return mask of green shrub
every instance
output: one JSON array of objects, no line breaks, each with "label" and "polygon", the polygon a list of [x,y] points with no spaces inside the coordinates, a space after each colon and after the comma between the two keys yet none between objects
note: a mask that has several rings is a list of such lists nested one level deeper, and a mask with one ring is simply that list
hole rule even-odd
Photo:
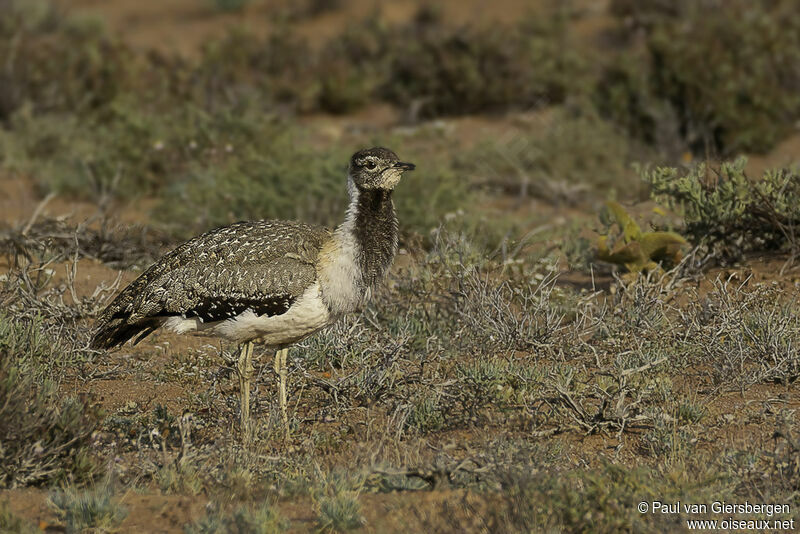
[{"label": "green shrub", "polygon": [[743,392],[758,383],[780,383],[788,385],[800,378],[800,354],[796,349],[800,339],[800,321],[796,304],[797,293],[788,293],[775,287],[760,285],[746,287],[736,282],[728,283],[716,281],[712,290],[703,298],[693,299],[694,304],[683,317],[686,322],[682,328],[687,334],[687,340],[680,349],[698,366],[705,367],[716,387]]},{"label": "green shrub", "polygon": [[[12,121],[13,132],[0,133],[1,156],[7,166],[33,175],[42,191],[52,191],[98,200],[110,195],[125,199],[141,195],[157,196],[162,202],[156,216],[172,233],[183,236],[239,220],[264,218],[297,219],[331,226],[341,222],[347,204],[346,169],[351,150],[339,146],[318,150],[309,140],[310,132],[279,119],[264,117],[255,107],[223,108],[210,113],[188,103],[162,113],[137,109],[134,101],[123,99],[110,106],[97,118],[54,115],[31,116],[19,113]],[[469,184],[458,176],[451,164],[434,155],[424,155],[419,159],[396,138],[401,147],[392,145],[402,156],[418,163],[419,171],[405,175],[394,197],[403,230],[424,234],[439,225],[442,215],[469,206]],[[413,193],[425,189],[424,197]]]},{"label": "green shrub", "polygon": [[605,66],[599,75],[593,97],[596,107],[601,115],[611,119],[615,123],[630,137],[653,148],[663,157],[670,161],[674,161],[685,154],[688,149],[687,140],[682,137],[680,130],[680,122],[675,109],[652,88],[653,83],[651,70],[645,67],[650,59],[646,52],[634,49],[620,52],[615,61]]},{"label": "green shrub", "polygon": [[434,393],[427,392],[423,392],[419,397],[413,400],[408,416],[405,422],[405,426],[422,434],[438,431],[446,426],[445,415],[440,404],[438,396]]},{"label": "green shrub", "polygon": [[760,180],[752,180],[745,175],[746,159],[740,158],[734,161],[722,163],[717,170],[701,164],[687,171],[668,167],[661,167],[643,172],[643,179],[651,185],[653,198],[683,216],[686,229],[682,231],[694,244],[704,246],[711,258],[721,261],[740,260],[746,253],[761,251],[789,251],[796,254],[800,245],[795,233],[800,220],[800,178],[796,172],[784,169],[767,170]]},{"label": "green shrub", "polygon": [[238,508],[228,515],[218,511],[213,511],[204,518],[192,524],[186,526],[184,530],[186,534],[274,534],[282,532],[288,529],[288,522],[279,515],[275,508],[266,503],[253,509],[242,507]]},{"label": "green shrub", "polygon": [[141,58],[119,42],[111,39],[96,25],[82,24],[80,19],[65,17],[53,3],[45,1],[12,0],[9,7],[4,9],[0,29],[0,60],[4,66],[0,79],[0,123],[8,120],[16,110],[27,104],[36,112],[62,112],[79,113],[104,106],[115,99],[119,94],[145,87]]},{"label": "green shrub", "polygon": [[721,499],[734,494],[716,466],[693,470],[690,476],[685,466],[665,471],[641,467],[633,469],[605,462],[600,468],[531,477],[526,480],[510,482],[507,491],[489,514],[489,521],[493,521],[496,529],[509,532],[551,531],[611,533],[616,532],[663,532],[678,529],[682,519],[679,514],[667,515],[638,512],[637,505],[641,502],[659,501],[669,503],[679,500],[683,502],[711,502],[705,499]]},{"label": "green shrub", "polygon": [[[649,2],[633,7],[630,2],[617,2],[616,9],[627,25],[631,15],[636,23],[625,28],[645,29],[645,49],[641,55],[616,57],[599,86],[599,107],[648,139],[657,139],[660,122],[677,122],[677,132],[695,153],[733,154],[742,151],[766,151],[789,132],[800,115],[800,19],[794,1],[755,2],[736,0],[724,3],[724,10],[719,2],[696,2],[686,0],[674,3]],[[647,73],[643,80],[636,71]]]},{"label": "green shrub", "polygon": [[36,326],[0,315],[0,487],[9,488],[65,481],[83,482],[93,477],[99,471],[90,453],[91,436],[98,424],[100,417],[97,409],[85,400],[62,397],[46,371],[42,369],[42,360],[58,358],[59,344],[49,340]]},{"label": "green shrub", "polygon": [[321,110],[333,113],[343,113],[354,109],[365,104],[376,96],[387,75],[388,67],[388,58],[392,47],[397,45],[397,37],[377,16],[371,16],[358,23],[347,26],[341,34],[334,37],[321,52],[316,67],[316,76],[319,81],[316,97],[316,104]]},{"label": "green shrub", "polygon": [[38,115],[18,114],[12,121],[13,132],[3,136],[4,159],[7,166],[29,173],[36,179],[41,189],[96,199],[106,194],[127,198],[140,194],[157,194],[193,166],[207,167],[224,164],[237,156],[241,149],[262,141],[267,145],[280,129],[274,122],[261,119],[255,111],[230,109],[209,113],[191,104],[176,106],[168,112],[141,109],[133,98],[126,98],[109,105],[102,113],[85,116],[67,115]]},{"label": "green shrub", "polygon": [[580,204],[589,193],[601,193],[605,197],[611,189],[627,195],[637,190],[636,175],[625,165],[632,158],[633,146],[614,124],[602,119],[590,110],[574,110],[559,106],[553,113],[537,118],[521,132],[482,142],[477,147],[458,158],[458,168],[479,185],[511,194],[536,197],[555,204]]},{"label": "green shrub", "polygon": [[274,109],[277,105],[289,106],[303,110],[313,108],[316,86],[313,82],[313,77],[315,57],[305,40],[294,33],[287,26],[279,28],[263,39],[241,30],[232,30],[222,39],[210,41],[204,48],[201,56],[197,62],[186,65],[179,71],[182,76],[173,87],[174,91],[205,109],[213,111],[248,104],[258,103],[264,109]]},{"label": "green shrub", "polygon": [[448,28],[435,20],[407,28],[392,44],[389,73],[383,92],[390,101],[405,106],[420,106],[420,114],[424,117],[532,108],[562,102],[568,93],[573,91],[584,72],[581,62],[572,45],[568,34],[566,13],[558,11],[548,17],[532,18],[515,27],[490,27],[482,30],[474,27]]},{"label": "green shrub", "polygon": [[[256,122],[254,117],[243,117],[240,121],[252,128],[251,133],[217,164],[206,166],[195,162],[161,193],[164,209],[158,211],[164,222],[174,224],[181,231],[194,231],[249,218],[264,218],[297,219],[333,227],[342,221],[347,204],[346,170],[352,147],[335,146],[322,150],[315,149],[307,140],[308,132],[280,122]],[[402,232],[425,234],[440,224],[443,215],[471,205],[472,200],[466,182],[459,177],[451,166],[433,157],[422,155],[421,159],[410,149],[395,145],[392,140],[384,140],[404,158],[415,161],[418,171],[405,174],[393,196]],[[425,190],[422,196],[415,192]]]},{"label": "green shrub", "polygon": [[[203,229],[244,219],[276,218],[285,219],[301,219],[312,223],[335,224],[342,218],[346,205],[346,168],[349,154],[335,151],[315,152],[310,145],[302,140],[302,134],[287,128],[285,124],[255,123],[251,117],[241,121],[241,125],[252,129],[248,140],[230,146],[230,153],[220,156],[221,160],[212,166],[191,162],[181,175],[161,192],[163,221],[175,225],[179,231]],[[225,144],[217,149],[225,152]],[[221,136],[227,130],[220,128]]]},{"label": "green shrub", "polygon": [[313,488],[311,494],[317,516],[317,524],[320,531],[329,532],[345,532],[359,528],[366,523],[361,513],[361,505],[359,501],[359,494],[363,484],[363,480],[341,472],[333,472],[323,475],[318,482],[317,487]]},{"label": "green shrub", "polygon": [[65,491],[55,491],[49,496],[48,503],[55,512],[58,518],[64,525],[68,534],[76,534],[88,531],[97,532],[106,532],[113,531],[116,526],[124,520],[128,512],[114,497],[110,488],[106,486],[86,491],[78,491],[74,489],[69,489]]},{"label": "green shrub", "polygon": [[197,495],[203,490],[203,481],[198,471],[190,464],[171,463],[160,468],[155,474],[155,479],[159,487],[163,494]]}]

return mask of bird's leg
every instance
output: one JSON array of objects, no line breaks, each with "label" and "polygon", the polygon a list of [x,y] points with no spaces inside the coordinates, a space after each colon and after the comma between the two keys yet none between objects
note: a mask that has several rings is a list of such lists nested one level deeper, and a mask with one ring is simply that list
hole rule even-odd
[{"label": "bird's leg", "polygon": [[240,397],[240,424],[242,433],[245,439],[249,439],[250,433],[250,383],[253,371],[252,361],[253,343],[249,342],[242,344],[240,350],[240,355],[237,367],[237,372],[239,377]]},{"label": "bird's leg", "polygon": [[287,360],[288,348],[276,350],[274,368],[279,380],[279,399],[282,421],[284,427],[285,437],[288,441],[289,429],[287,407],[287,394],[286,390],[287,384]]}]

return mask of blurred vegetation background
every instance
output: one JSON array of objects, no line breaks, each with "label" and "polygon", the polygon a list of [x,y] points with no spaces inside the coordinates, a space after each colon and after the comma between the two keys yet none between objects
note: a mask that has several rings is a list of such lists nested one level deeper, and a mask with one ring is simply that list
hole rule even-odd
[{"label": "blurred vegetation background", "polygon": [[[631,200],[645,198],[647,190],[629,164],[635,161],[680,166],[742,154],[763,154],[796,133],[800,112],[800,21],[794,1],[636,1],[535,3],[519,11],[513,21],[452,20],[443,4],[421,3],[403,20],[385,16],[378,2],[366,10],[347,9],[346,2],[301,2],[293,7],[251,1],[197,1],[198,13],[263,17],[263,30],[235,23],[224,34],[203,40],[190,55],[167,51],[157,42],[134,46],[87,12],[66,13],[59,2],[2,0],[0,24],[0,161],[5,171],[30,175],[42,195],[51,191],[93,201],[110,196],[119,202],[142,197],[157,198],[155,218],[179,237],[242,218],[299,218],[335,225],[345,200],[340,176],[348,153],[360,146],[379,142],[418,162],[421,172],[411,175],[397,197],[404,232],[425,235],[447,215],[462,210],[473,225],[480,223],[481,207],[496,205],[491,194],[541,198],[546,204],[595,206],[611,196]],[[340,9],[347,19],[312,39],[302,25]],[[504,135],[460,122],[467,117],[507,124]],[[358,120],[328,135],[333,116],[358,116]],[[498,225],[514,226],[502,217],[492,217]]]}]

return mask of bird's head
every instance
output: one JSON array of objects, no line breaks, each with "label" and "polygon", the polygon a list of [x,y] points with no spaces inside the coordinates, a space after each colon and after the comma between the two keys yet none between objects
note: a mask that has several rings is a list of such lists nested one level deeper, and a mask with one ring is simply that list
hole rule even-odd
[{"label": "bird's head", "polygon": [[416,166],[411,163],[401,162],[396,154],[387,148],[379,147],[374,147],[357,151],[351,158],[349,168],[349,174],[354,183],[358,188],[366,190],[374,190],[378,189],[390,191],[397,185],[403,172],[413,170]]}]

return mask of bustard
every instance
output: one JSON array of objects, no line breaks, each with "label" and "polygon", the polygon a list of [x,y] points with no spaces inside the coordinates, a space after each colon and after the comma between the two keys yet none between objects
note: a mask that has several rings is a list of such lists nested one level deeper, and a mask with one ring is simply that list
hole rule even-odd
[{"label": "bustard", "polygon": [[299,222],[271,221],[242,222],[210,231],[186,242],[164,256],[121,292],[99,316],[92,344],[96,348],[113,349],[133,338],[136,344],[160,327],[179,333],[196,333],[220,337],[240,344],[237,371],[239,377],[241,430],[249,436],[249,403],[253,342],[260,339],[275,352],[275,368],[279,381],[280,408],[284,427],[288,436],[288,419],[286,401],[287,357],[288,347],[360,307],[391,265],[397,248],[398,223],[392,200],[392,192],[404,172],[415,168],[414,164],[400,162],[395,153],[386,148],[376,147],[355,152],[350,161],[347,181],[349,204],[344,221],[334,230]]}]

